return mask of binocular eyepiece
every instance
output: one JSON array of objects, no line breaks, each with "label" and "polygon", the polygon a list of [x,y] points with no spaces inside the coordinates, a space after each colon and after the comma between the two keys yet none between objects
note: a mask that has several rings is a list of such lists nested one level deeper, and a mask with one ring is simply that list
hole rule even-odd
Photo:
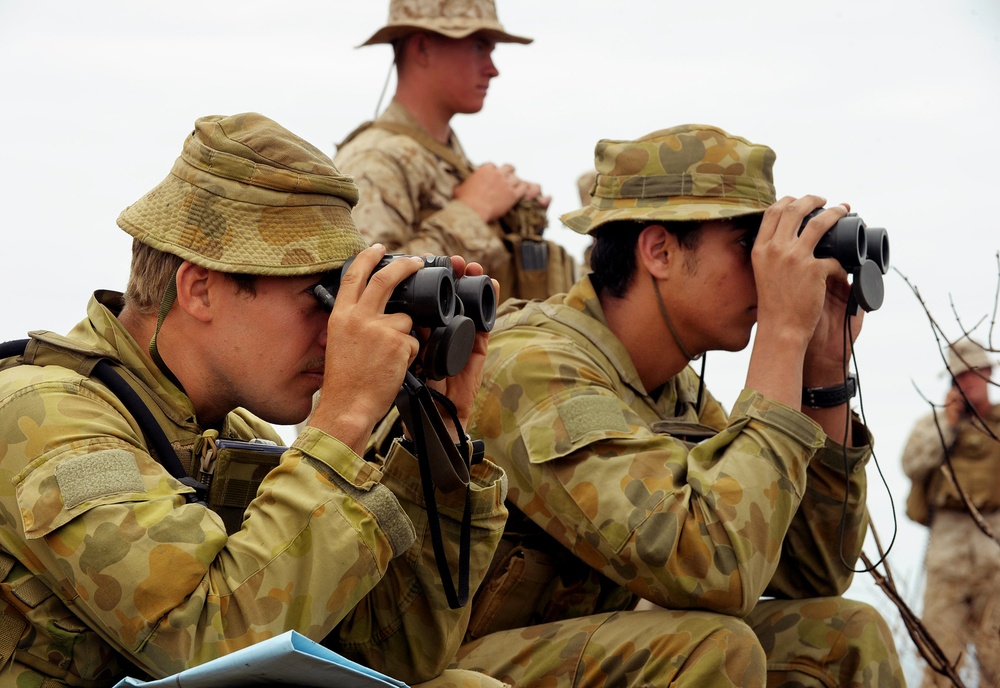
[{"label": "binocular eyepiece", "polygon": [[[855,213],[848,213],[823,235],[816,247],[814,254],[816,258],[835,258],[849,272],[862,266],[867,259],[873,261],[881,274],[886,274],[889,266],[889,243],[887,231],[883,228],[871,228]],[[816,209],[805,217],[799,230],[800,234],[811,219],[820,213],[823,209]]]},{"label": "binocular eyepiece", "polygon": [[[415,327],[431,329],[431,333],[424,345],[421,360],[425,377],[436,380],[458,374],[464,367],[472,351],[476,331],[490,331],[495,323],[497,302],[491,279],[488,275],[455,277],[451,260],[448,256],[430,256],[422,258],[424,267],[400,282],[393,291],[385,308],[385,313],[404,313],[410,316]],[[331,310],[340,286],[341,277],[354,261],[352,257],[339,269],[333,271],[314,288],[314,293],[327,309]],[[414,257],[403,254],[386,254],[375,267],[372,274],[387,266],[394,260]]]},{"label": "binocular eyepiece", "polygon": [[[852,276],[852,295],[858,306],[867,311],[877,310],[883,302],[884,294],[883,275],[887,273],[889,266],[889,241],[887,231],[883,228],[871,228],[855,213],[848,213],[822,236],[814,251],[815,258],[835,258]],[[824,209],[820,208],[813,211],[805,217],[799,229],[799,235],[805,228],[806,224]]]}]

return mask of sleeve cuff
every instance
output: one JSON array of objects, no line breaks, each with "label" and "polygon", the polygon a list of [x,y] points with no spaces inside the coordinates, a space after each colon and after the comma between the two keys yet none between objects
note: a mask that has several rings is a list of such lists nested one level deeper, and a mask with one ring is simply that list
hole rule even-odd
[{"label": "sleeve cuff", "polygon": [[731,421],[741,416],[752,419],[781,432],[805,447],[814,451],[821,449],[827,439],[821,427],[809,417],[794,409],[779,402],[771,400],[752,390],[744,389],[735,403],[730,417]]},{"label": "sleeve cuff", "polygon": [[382,473],[376,466],[360,457],[338,439],[314,427],[306,426],[290,447],[296,449],[313,459],[327,466],[346,481],[355,487],[366,490],[382,481]]}]

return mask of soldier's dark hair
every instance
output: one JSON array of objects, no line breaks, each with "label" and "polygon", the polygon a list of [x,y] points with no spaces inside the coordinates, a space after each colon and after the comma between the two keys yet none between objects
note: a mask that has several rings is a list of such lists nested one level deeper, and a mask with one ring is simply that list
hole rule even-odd
[{"label": "soldier's dark hair", "polygon": [[[617,298],[623,297],[635,277],[636,269],[636,249],[638,237],[645,228],[652,225],[660,225],[676,237],[679,244],[686,250],[697,248],[701,237],[700,228],[702,220],[656,222],[646,221],[618,220],[606,223],[593,232],[595,241],[590,254],[591,280],[598,294],[604,293]],[[750,214],[728,219],[735,230],[746,230],[755,233],[759,228],[762,217],[758,214]],[[693,268],[695,264],[691,262],[688,267]],[[686,260],[694,260],[690,255]]]},{"label": "soldier's dark hair", "polygon": [[598,294],[604,293],[617,298],[624,296],[636,273],[636,249],[638,237],[645,228],[651,225],[661,225],[677,237],[679,243],[686,249],[692,249],[697,246],[700,235],[697,231],[700,225],[698,221],[670,222],[649,222],[626,220],[619,220],[606,223],[593,232],[595,241],[591,252],[590,261],[591,273],[590,278]]}]

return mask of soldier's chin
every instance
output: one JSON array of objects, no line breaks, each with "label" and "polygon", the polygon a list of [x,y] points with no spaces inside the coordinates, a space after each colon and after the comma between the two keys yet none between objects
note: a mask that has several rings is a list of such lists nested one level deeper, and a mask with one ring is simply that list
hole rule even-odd
[{"label": "soldier's chin", "polygon": [[311,414],[313,406],[312,396],[300,403],[289,404],[285,405],[280,408],[269,408],[258,411],[253,409],[247,409],[265,421],[275,425],[296,425],[305,421]]}]

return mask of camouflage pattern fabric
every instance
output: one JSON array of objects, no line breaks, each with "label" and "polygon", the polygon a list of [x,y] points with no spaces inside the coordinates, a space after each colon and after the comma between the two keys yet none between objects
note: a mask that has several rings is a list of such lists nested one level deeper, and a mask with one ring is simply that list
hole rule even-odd
[{"label": "camouflage pattern fabric", "polygon": [[496,42],[532,43],[532,39],[511,34],[505,31],[498,18],[494,0],[390,0],[388,23],[361,45],[390,43],[416,31],[428,31],[457,40],[478,32]]},{"label": "camouflage pattern fabric", "polygon": [[125,209],[117,219],[120,227],[141,242],[201,266],[223,272],[276,276],[315,275],[337,268],[365,247],[351,217],[351,209],[358,201],[358,190],[351,179],[337,171],[329,157],[276,122],[254,112],[225,117],[217,116],[199,117],[169,175],[145,196]]},{"label": "camouflage pattern fabric", "polygon": [[[454,188],[462,181],[459,172],[411,138],[372,125],[339,148],[334,160],[337,167],[354,176],[361,197],[352,217],[363,235],[370,243],[383,243],[389,251],[413,254],[460,255],[483,266],[487,275],[496,276],[504,273],[511,259],[502,241],[500,229],[484,221],[467,205],[454,199]],[[420,125],[398,101],[394,100],[376,122],[393,122],[420,129]],[[468,161],[453,132],[450,145],[460,159]]]},{"label": "camouflage pattern fabric", "polygon": [[[0,570],[0,638],[17,642],[0,672],[2,685],[110,686],[123,675],[162,677],[292,629],[376,669],[414,684],[437,676],[446,668],[461,641],[470,610],[449,610],[433,557],[416,460],[397,444],[382,463],[366,463],[333,437],[307,427],[263,483],[239,531],[228,536],[220,518],[204,506],[185,502],[190,489],[174,479],[149,455],[140,431],[119,400],[99,383],[56,362],[75,364],[100,355],[119,364],[130,384],[146,401],[183,461],[190,464],[207,432],[198,425],[190,400],[152,366],[114,316],[122,301],[114,292],[101,292],[89,303],[88,316],[67,337],[37,332],[47,365],[4,365],[0,371]],[[505,477],[495,465],[485,462],[473,468],[471,580],[475,587],[487,568],[505,520]],[[236,439],[281,439],[263,422],[238,409],[225,419],[219,434]],[[443,532],[454,558],[465,498],[458,493],[440,497]],[[498,685],[482,677],[451,673],[433,686]]]},{"label": "camouflage pattern fabric", "polygon": [[[772,673],[815,662],[820,667],[800,685],[903,686],[902,674],[890,634],[873,609],[840,598],[853,576],[840,560],[857,561],[867,524],[865,467],[871,447],[844,448],[831,442],[811,419],[748,389],[741,394],[730,417],[709,394],[696,410],[698,378],[689,367],[653,394],[644,389],[625,348],[609,330],[590,279],[584,278],[566,295],[516,308],[510,304],[492,333],[484,380],[470,423],[475,434],[485,440],[487,455],[508,471],[511,512],[504,541],[526,520],[539,531],[520,540],[509,568],[492,573],[474,603],[475,638],[461,649],[456,667],[481,669],[518,685],[668,685],[677,670],[693,671],[692,685],[750,685],[761,682],[759,651],[714,654],[715,660],[662,664],[662,674],[652,679],[642,668],[662,641],[681,654],[695,654],[734,634],[747,638],[742,619],[751,626]],[[607,624],[603,613],[630,609],[638,597],[664,608],[664,621],[646,625],[640,612],[621,612],[623,620],[607,638],[587,624]],[[532,664],[508,660],[530,641],[545,643],[549,666],[560,676],[548,683]],[[665,422],[707,426],[714,434],[691,447],[679,437],[653,432],[654,425]],[[593,673],[562,673],[560,659],[591,670],[590,652],[607,655]],[[478,622],[479,609],[486,605],[509,610],[493,628]],[[865,446],[870,441],[865,429],[856,422],[853,437]],[[787,603],[761,603],[761,595],[793,600]],[[518,574],[518,567],[542,569],[541,575]],[[844,536],[839,532],[845,502]]]},{"label": "camouflage pattern fabric", "polygon": [[[950,461],[960,485],[995,533],[1000,533],[1000,443],[965,418],[955,429],[949,427],[941,411],[936,424],[933,412],[917,421],[904,449],[901,465],[913,484],[906,514],[930,528],[925,561],[926,577],[922,622],[951,661],[969,662],[969,644],[975,645],[981,685],[1000,685],[1000,547],[982,532],[966,509],[954,483],[944,467],[944,446],[948,447]],[[946,687],[951,684],[928,668],[923,679],[922,688]],[[994,406],[985,419],[991,431],[1000,437],[1000,406]],[[923,511],[914,513],[913,504],[922,504]]]},{"label": "camouflage pattern fabric", "polygon": [[708,125],[688,124],[657,131],[634,141],[602,139],[595,148],[596,179],[582,208],[560,216],[564,224],[575,231],[586,234],[609,222],[620,220],[645,221],[682,221],[716,219],[761,213],[776,201],[772,169],[776,156],[772,149]]}]

